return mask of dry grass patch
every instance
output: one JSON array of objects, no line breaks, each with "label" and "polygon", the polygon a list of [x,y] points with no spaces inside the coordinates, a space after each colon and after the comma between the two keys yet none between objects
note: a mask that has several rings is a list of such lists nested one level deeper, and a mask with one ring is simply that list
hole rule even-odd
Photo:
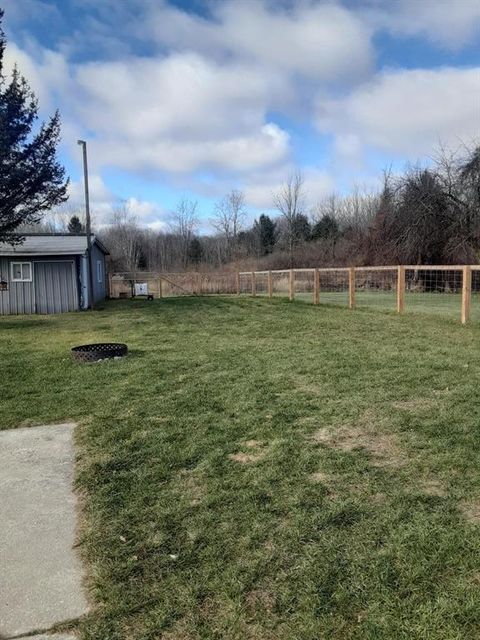
[{"label": "dry grass patch", "polygon": [[264,453],[252,454],[248,454],[243,452],[239,452],[234,454],[229,454],[229,459],[238,462],[242,464],[250,464],[255,463],[259,461],[264,457]]},{"label": "dry grass patch", "polygon": [[[189,632],[188,627],[188,623],[182,620],[177,622],[171,630],[164,632],[161,636],[161,640],[194,640],[194,636]],[[133,635],[132,640],[137,636]]]},{"label": "dry grass patch", "polygon": [[480,500],[474,500],[472,501],[465,501],[461,503],[460,507],[461,511],[468,522],[476,525],[480,524]]},{"label": "dry grass patch", "polygon": [[310,480],[315,483],[329,484],[332,481],[333,477],[323,472],[318,472],[312,473],[310,476]]},{"label": "dry grass patch", "polygon": [[203,499],[205,494],[205,490],[197,471],[193,469],[183,469],[178,473],[178,478],[182,494],[188,497],[191,505],[194,506],[200,504]]},{"label": "dry grass patch", "polygon": [[392,406],[396,409],[404,411],[409,411],[414,412],[423,410],[427,410],[433,408],[435,404],[435,400],[427,398],[417,398],[401,401],[392,402]]},{"label": "dry grass patch", "polygon": [[264,458],[268,450],[265,442],[252,439],[241,443],[241,447],[248,449],[248,452],[242,451],[233,454],[229,454],[228,458],[241,464],[254,464]]},{"label": "dry grass patch", "polygon": [[276,602],[274,594],[270,591],[263,589],[254,589],[247,594],[245,601],[246,608],[250,616],[254,616],[260,614],[271,614],[274,610]]},{"label": "dry grass patch", "polygon": [[344,426],[334,430],[327,428],[323,428],[316,431],[312,436],[313,441],[334,448],[347,452],[351,452],[359,449],[364,449],[374,457],[373,464],[377,466],[385,466],[402,467],[406,462],[406,458],[405,453],[401,447],[397,437],[393,434],[381,432],[370,426],[362,428],[360,427]]},{"label": "dry grass patch", "polygon": [[261,441],[256,440],[252,439],[244,442],[244,446],[250,449],[253,448],[257,448],[265,446],[265,444]]},{"label": "dry grass patch", "polygon": [[441,497],[445,497],[447,494],[447,490],[445,486],[440,481],[433,479],[428,479],[420,482],[420,490],[425,494],[429,496]]}]

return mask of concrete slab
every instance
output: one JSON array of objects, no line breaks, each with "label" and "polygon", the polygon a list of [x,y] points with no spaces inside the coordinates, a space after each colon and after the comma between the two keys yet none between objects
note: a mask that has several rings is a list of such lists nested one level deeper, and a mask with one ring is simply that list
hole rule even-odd
[{"label": "concrete slab", "polygon": [[76,523],[75,507],[76,499],[72,491],[72,481],[74,461],[73,438],[74,425],[69,423],[0,431],[0,637],[10,637],[28,633],[38,629],[48,629],[56,623],[76,618],[87,612],[87,604],[82,588],[82,568],[73,547]]}]

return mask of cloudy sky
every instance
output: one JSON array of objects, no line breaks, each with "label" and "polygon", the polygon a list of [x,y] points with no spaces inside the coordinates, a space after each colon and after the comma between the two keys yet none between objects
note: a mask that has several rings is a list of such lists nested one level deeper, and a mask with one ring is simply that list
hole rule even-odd
[{"label": "cloudy sky", "polygon": [[144,225],[162,229],[180,196],[197,199],[206,230],[214,201],[234,186],[245,191],[251,217],[272,207],[272,194],[295,167],[302,168],[310,204],[332,191],[346,192],[354,182],[372,186],[385,165],[400,169],[407,161],[427,161],[440,142],[454,148],[478,138],[480,130],[480,2],[476,0],[215,0],[0,0],[5,12],[4,27],[8,36],[7,65],[16,61],[39,97],[42,116],[59,107],[63,124],[62,158],[72,179],[71,206],[81,202],[79,137],[88,140],[93,206],[98,224],[108,220],[112,205],[125,200]]}]

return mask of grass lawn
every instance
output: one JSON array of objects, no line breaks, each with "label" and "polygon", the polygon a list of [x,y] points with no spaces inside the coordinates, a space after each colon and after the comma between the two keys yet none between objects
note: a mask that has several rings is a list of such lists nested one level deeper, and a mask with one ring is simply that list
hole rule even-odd
[{"label": "grass lawn", "polygon": [[[437,292],[428,293],[407,291],[405,295],[405,312],[418,314],[439,315],[444,318],[460,320],[461,316],[461,294]],[[357,289],[355,297],[355,303],[357,307],[365,307],[385,311],[395,311],[397,304],[396,291],[377,291],[373,290],[367,291]],[[343,291],[321,291],[320,302],[333,305],[348,306],[349,299],[348,288]],[[480,294],[473,291],[471,303],[471,319],[475,322],[480,321]],[[309,303],[313,303],[313,291],[308,293],[302,292],[295,294],[295,299]],[[288,291],[275,292],[274,297],[288,298]],[[267,296],[267,291],[259,291],[259,296]]]},{"label": "grass lawn", "polygon": [[[168,299],[152,302],[113,301],[102,312],[0,319],[0,425],[4,428],[70,419],[78,421],[78,488],[84,495],[84,520],[80,547],[87,565],[94,611],[77,626],[83,640],[191,640],[196,639],[335,640],[457,640],[480,637],[480,327],[438,317],[390,314],[275,299],[214,297]],[[127,359],[87,365],[71,362],[68,348],[89,341],[126,341],[132,351]]]}]

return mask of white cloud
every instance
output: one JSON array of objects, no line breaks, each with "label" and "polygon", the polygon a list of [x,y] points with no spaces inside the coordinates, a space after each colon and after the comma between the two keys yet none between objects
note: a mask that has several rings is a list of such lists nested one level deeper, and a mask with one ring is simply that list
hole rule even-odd
[{"label": "white cloud", "polygon": [[163,220],[158,220],[158,219],[151,222],[147,223],[147,228],[155,232],[166,232],[168,231],[170,227],[169,227],[168,223]]},{"label": "white cloud", "polygon": [[157,230],[165,230],[168,228],[168,224],[166,220],[167,214],[164,209],[154,202],[141,200],[134,197],[131,197],[126,200],[125,205],[129,212],[136,217],[140,225]]},{"label": "white cloud", "polygon": [[367,19],[375,29],[385,29],[398,36],[416,36],[426,37],[433,43],[454,50],[458,50],[474,41],[479,39],[480,29],[480,3],[476,0],[397,0],[393,2],[376,4],[365,13]]},{"label": "white cloud", "polygon": [[[167,229],[166,214],[164,209],[156,203],[133,197],[122,200],[110,190],[99,174],[90,174],[89,179],[90,206],[92,215],[92,226],[97,229],[107,226],[112,222],[113,214],[116,207],[124,207],[128,209],[129,213],[136,217],[140,226],[161,230]],[[69,185],[69,201],[59,209],[68,215],[75,213],[83,220],[85,207],[83,179],[79,181],[71,181]]]},{"label": "white cloud", "polygon": [[206,19],[194,14],[189,14],[168,5],[152,5],[146,21],[139,26],[145,35],[151,34],[155,41],[176,49],[183,48],[223,58],[227,55],[286,73],[297,74],[320,81],[337,81],[341,79],[362,77],[370,68],[373,56],[370,40],[370,31],[361,19],[351,12],[334,3],[298,2],[289,7],[261,1],[251,2],[230,1],[211,4],[213,19]]},{"label": "white cloud", "polygon": [[31,88],[36,95],[43,110],[48,111],[54,109],[56,87],[60,88],[62,93],[68,93],[69,71],[67,62],[62,55],[50,50],[39,47],[33,47],[33,51],[29,52],[19,47],[13,42],[8,42],[4,56],[4,71],[8,77],[16,64],[20,73],[25,76]]},{"label": "white cloud", "polygon": [[89,146],[94,171],[104,165],[126,168],[138,172],[165,172],[182,173],[212,169],[228,172],[257,170],[283,162],[289,153],[289,135],[267,118],[268,108],[273,107],[277,97],[287,93],[287,84],[280,74],[265,74],[262,69],[234,62],[223,64],[209,61],[196,54],[188,53],[155,58],[132,57],[118,62],[104,62],[69,65],[61,54],[37,47],[34,57],[12,44],[7,51],[7,68],[16,61],[38,96],[43,113],[48,113],[60,102],[65,143],[75,158],[77,137],[84,137],[86,131],[95,132]]},{"label": "white cloud", "polygon": [[212,168],[228,171],[250,170],[277,163],[288,155],[288,135],[276,125],[267,121],[266,114],[273,96],[284,90],[282,80],[274,75],[267,77],[257,69],[233,63],[220,65],[206,60],[195,54],[175,54],[165,58],[151,59],[134,58],[122,62],[89,64],[77,67],[78,105],[72,105],[85,125],[96,131],[95,154],[105,163],[132,169],[183,172]]},{"label": "white cloud", "polygon": [[358,148],[360,142],[388,152],[407,156],[429,154],[439,142],[456,146],[462,141],[469,142],[478,135],[480,120],[478,93],[480,69],[463,69],[445,68],[437,70],[413,70],[381,73],[374,80],[341,99],[319,99],[317,106],[317,124],[320,131],[335,133],[343,146],[345,139]]}]

